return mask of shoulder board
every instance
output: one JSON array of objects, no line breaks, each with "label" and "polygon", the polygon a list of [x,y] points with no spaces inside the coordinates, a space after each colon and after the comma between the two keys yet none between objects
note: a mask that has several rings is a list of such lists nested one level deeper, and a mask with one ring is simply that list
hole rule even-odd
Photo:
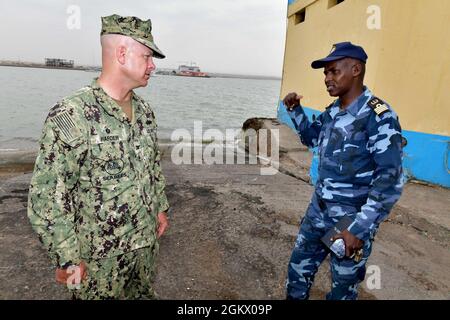
[{"label": "shoulder board", "polygon": [[369,107],[374,110],[375,113],[379,116],[388,111],[389,111],[389,109],[385,103],[380,99],[374,96],[369,100],[368,105]]}]

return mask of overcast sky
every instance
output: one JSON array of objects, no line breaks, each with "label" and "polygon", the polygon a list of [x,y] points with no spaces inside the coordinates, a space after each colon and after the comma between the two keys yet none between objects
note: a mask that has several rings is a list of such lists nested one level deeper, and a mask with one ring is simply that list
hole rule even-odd
[{"label": "overcast sky", "polygon": [[[0,59],[43,62],[45,57],[55,57],[74,60],[77,64],[100,65],[100,53],[99,36],[101,25],[100,17],[116,13],[122,15],[132,15],[152,20],[155,42],[168,58],[156,61],[157,67],[168,68],[176,68],[179,64],[189,61],[196,62],[203,71],[228,73],[281,76],[285,41],[287,0],[104,0],[0,0],[0,36],[1,42]],[[77,5],[80,10],[80,29],[69,29],[67,25],[68,18],[73,23],[73,12],[67,12],[70,5]]]}]

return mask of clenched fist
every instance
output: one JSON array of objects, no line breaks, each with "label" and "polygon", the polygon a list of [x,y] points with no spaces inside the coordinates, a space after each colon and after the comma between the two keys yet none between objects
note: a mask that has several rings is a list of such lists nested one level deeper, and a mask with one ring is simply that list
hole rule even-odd
[{"label": "clenched fist", "polygon": [[290,110],[299,105],[300,105],[300,100],[304,97],[294,92],[291,93],[287,94],[285,98],[283,100],[284,105]]}]

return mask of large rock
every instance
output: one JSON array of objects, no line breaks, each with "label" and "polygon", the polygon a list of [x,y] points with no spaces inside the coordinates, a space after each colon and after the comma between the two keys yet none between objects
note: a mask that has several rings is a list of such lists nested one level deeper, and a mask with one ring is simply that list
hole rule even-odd
[{"label": "large rock", "polygon": [[[268,157],[272,166],[277,168],[281,172],[300,179],[306,182],[310,182],[309,170],[311,165],[312,155],[308,148],[301,144],[300,140],[296,132],[286,125],[273,118],[250,118],[244,122],[242,129],[243,133],[243,137],[240,141],[240,146],[249,152],[259,156]],[[260,139],[260,133],[263,129],[266,132],[268,139]],[[271,131],[278,131],[278,140],[274,139],[274,135],[267,134]],[[258,146],[252,148],[252,142]],[[277,152],[272,148],[279,148]]]}]

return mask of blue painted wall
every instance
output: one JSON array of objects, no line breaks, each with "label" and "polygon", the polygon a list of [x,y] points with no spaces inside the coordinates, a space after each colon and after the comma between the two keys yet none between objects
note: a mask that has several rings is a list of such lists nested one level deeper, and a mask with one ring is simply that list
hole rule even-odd
[{"label": "blue painted wall", "polygon": [[448,160],[450,149],[450,136],[444,136],[404,130],[403,134],[408,141],[408,145],[404,148],[404,157],[403,164],[408,177],[410,177],[441,185],[446,187],[450,187],[450,170]]},{"label": "blue painted wall", "polygon": [[[450,136],[436,135],[411,131],[403,130],[402,134],[408,140],[408,144],[404,149],[404,154],[403,165],[407,178],[413,178],[447,187],[450,187]],[[277,112],[277,118],[282,122],[286,124],[293,129],[295,129],[293,124],[282,102],[280,100]],[[317,179],[318,158],[315,150],[311,150],[313,153],[313,160],[310,171],[311,178],[314,184]],[[304,110],[311,121],[313,115],[318,116],[321,112],[304,106]]]}]

